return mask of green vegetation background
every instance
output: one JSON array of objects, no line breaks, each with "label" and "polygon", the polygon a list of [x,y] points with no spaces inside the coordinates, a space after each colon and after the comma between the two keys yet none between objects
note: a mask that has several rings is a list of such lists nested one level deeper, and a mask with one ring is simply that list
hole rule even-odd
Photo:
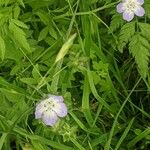
[{"label": "green vegetation background", "polygon": [[[117,150],[137,149],[142,150],[148,150],[150,143],[150,95],[150,74],[149,67],[150,45],[150,0],[145,0],[144,7],[146,12],[145,16],[141,18],[135,18],[130,22],[123,21],[121,14],[116,13],[116,6],[120,1],[106,0],[7,0],[0,0],[0,150],[52,150],[56,149],[63,150],[108,150],[112,149]],[[35,120],[34,115],[34,110],[37,102],[44,98],[48,93],[63,96],[67,105],[69,112],[67,117],[61,120],[53,127],[46,126],[39,120]]]}]

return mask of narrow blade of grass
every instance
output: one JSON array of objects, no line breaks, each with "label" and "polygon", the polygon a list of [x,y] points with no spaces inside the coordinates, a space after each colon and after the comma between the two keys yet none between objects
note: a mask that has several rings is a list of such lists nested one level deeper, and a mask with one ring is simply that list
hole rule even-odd
[{"label": "narrow blade of grass", "polygon": [[123,133],[116,146],[114,150],[118,150],[123,141],[126,137],[133,123],[135,118],[132,118],[128,125]]},{"label": "narrow blade of grass", "polygon": [[84,85],[83,91],[82,104],[82,109],[86,119],[89,125],[92,126],[93,122],[93,120],[90,109],[89,98],[90,90],[89,89],[89,85],[87,77],[87,75],[85,76]]},{"label": "narrow blade of grass", "polygon": [[80,150],[85,150],[85,148],[74,139],[72,138],[70,140],[75,144],[73,145],[77,145],[75,146]]},{"label": "narrow blade of grass", "polygon": [[73,112],[70,112],[70,114],[75,121],[79,126],[81,129],[89,133],[96,135],[100,134],[95,132],[94,132],[86,128],[84,125],[77,117]]},{"label": "narrow blade of grass", "polygon": [[7,133],[3,133],[0,139],[0,150],[2,150],[3,145],[7,136]]},{"label": "narrow blade of grass", "polygon": [[110,106],[101,98],[97,92],[97,91],[94,84],[93,77],[91,74],[92,73],[88,70],[87,69],[88,78],[91,90],[95,98],[108,110],[112,113],[113,112]]},{"label": "narrow blade of grass", "polygon": [[150,128],[146,128],[148,129],[145,129],[142,133],[137,136],[132,140],[128,143],[127,147],[130,148],[133,146],[139,141],[145,137],[150,134]]},{"label": "narrow blade of grass", "polygon": [[131,91],[128,95],[124,102],[123,103],[116,116],[111,129],[110,133],[109,138],[105,145],[104,150],[109,150],[110,148],[111,141],[113,136],[115,127],[116,127],[119,116],[127,102],[133,92],[141,80],[141,78],[140,78],[137,83],[136,83]]}]

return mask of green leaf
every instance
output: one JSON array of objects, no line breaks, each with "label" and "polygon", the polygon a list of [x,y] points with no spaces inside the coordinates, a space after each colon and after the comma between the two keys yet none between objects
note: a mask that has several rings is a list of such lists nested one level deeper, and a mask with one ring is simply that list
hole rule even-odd
[{"label": "green leaf", "polygon": [[87,74],[84,81],[83,95],[82,98],[82,109],[86,119],[90,127],[91,126],[92,128],[93,120],[90,107],[90,100],[89,96],[90,94],[90,90],[88,80]]},{"label": "green leaf", "polygon": [[22,98],[23,95],[16,91],[12,89],[0,88],[0,92],[4,94],[5,96],[6,98],[7,96],[7,100],[13,103],[15,103]]},{"label": "green leaf", "polygon": [[88,133],[94,134],[95,135],[99,135],[99,133],[94,131],[93,133],[93,130],[92,130],[88,128],[86,128],[85,124],[81,122],[81,120],[72,112],[70,112],[70,114],[71,116],[81,129],[87,132]]},{"label": "green leaf", "polygon": [[128,134],[128,133],[130,130],[135,118],[132,118],[130,122],[129,121],[128,125],[123,133],[116,146],[114,150],[118,150],[121,144],[124,140]]},{"label": "green leaf", "polygon": [[52,5],[52,4],[57,2],[54,0],[41,0],[43,1],[39,0],[29,0],[25,2],[27,3],[31,6],[33,10],[40,10],[40,8],[47,7],[50,5]]},{"label": "green leaf", "polygon": [[20,7],[17,5],[16,5],[13,10],[14,12],[14,18],[17,19],[18,19],[20,12]]},{"label": "green leaf", "polygon": [[112,17],[111,23],[110,25],[110,29],[113,33],[115,31],[122,26],[124,21],[123,20],[121,15],[117,13],[118,14],[114,14]]},{"label": "green leaf", "polygon": [[28,29],[28,26],[21,21],[14,19],[12,19],[12,22],[18,26],[23,28]]},{"label": "green leaf", "polygon": [[21,66],[19,65],[17,65],[13,67],[10,73],[10,75],[16,75],[19,71],[21,68]]},{"label": "green leaf", "polygon": [[43,11],[40,12],[39,10],[36,14],[38,17],[39,15],[40,20],[46,25],[50,24],[49,23],[49,18],[47,14]]},{"label": "green leaf", "polygon": [[69,139],[75,144],[73,145],[77,145],[75,146],[80,150],[86,150],[82,145],[77,142],[78,141],[72,138]]},{"label": "green leaf", "polygon": [[147,17],[150,18],[150,1],[149,0],[145,0],[145,4],[144,7],[146,14]]},{"label": "green leaf", "polygon": [[148,40],[150,41],[150,31],[149,33],[150,29],[150,24],[146,23],[138,23],[139,27],[140,27],[142,36],[143,36]]},{"label": "green leaf", "polygon": [[5,54],[5,43],[2,37],[0,35],[0,57],[3,61],[4,60]]},{"label": "green leaf", "polygon": [[121,29],[119,36],[119,41],[118,48],[120,52],[123,52],[123,49],[124,47],[129,41],[134,34],[135,32],[135,22],[130,22],[132,23],[126,23]]},{"label": "green leaf", "polygon": [[112,113],[114,113],[110,106],[98,93],[96,88],[94,84],[93,76],[92,75],[92,71],[88,70],[87,71],[88,79],[91,91],[94,96],[100,103],[102,105],[109,111]]},{"label": "green leaf", "polygon": [[129,142],[127,146],[129,147],[127,148],[131,148],[131,147],[135,146],[136,143],[142,139],[147,137],[150,133],[150,128],[145,129],[142,133],[141,133]]},{"label": "green leaf", "polygon": [[70,48],[73,44],[74,40],[76,37],[76,33],[74,34],[64,43],[57,56],[55,62],[57,62],[63,58],[67,53]]},{"label": "green leaf", "polygon": [[137,136],[138,135],[142,133],[141,129],[135,129],[134,132]]},{"label": "green leaf", "polygon": [[5,37],[5,41],[6,51],[5,58],[11,59],[16,61],[18,64],[22,64],[21,61],[21,60],[24,55],[23,54],[15,44],[9,37]]},{"label": "green leaf", "polygon": [[148,71],[148,67],[150,52],[149,54],[150,46],[150,45],[148,41],[143,37],[139,34],[135,34],[137,35],[134,35],[130,41],[129,46],[130,54],[131,52],[134,57],[136,62],[136,65],[137,63],[139,70],[139,74],[140,72],[141,76],[145,78],[147,75]]},{"label": "green leaf", "polygon": [[28,51],[29,52],[31,52],[31,50],[28,42],[27,41],[25,32],[20,28],[17,26],[12,22],[10,22],[9,27],[10,31],[13,33],[14,37],[16,40],[20,45],[22,47]]},{"label": "green leaf", "polygon": [[41,77],[38,64],[36,65],[35,65],[32,71],[33,78],[36,80],[40,79]]},{"label": "green leaf", "polygon": [[37,80],[32,78],[21,78],[20,80],[24,83],[26,83],[28,85],[32,85],[37,84]]},{"label": "green leaf", "polygon": [[25,6],[23,2],[23,0],[17,0],[17,1],[21,6],[25,8]]},{"label": "green leaf", "polygon": [[6,140],[8,133],[4,133],[1,135],[0,142],[0,150],[2,150],[2,148]]},{"label": "green leaf", "polygon": [[44,27],[46,28],[43,28],[39,35],[38,40],[39,41],[40,41],[46,38],[47,35],[49,31],[48,27]]},{"label": "green leaf", "polygon": [[54,26],[50,26],[49,29],[49,34],[55,39],[57,39],[57,33],[53,27]]}]

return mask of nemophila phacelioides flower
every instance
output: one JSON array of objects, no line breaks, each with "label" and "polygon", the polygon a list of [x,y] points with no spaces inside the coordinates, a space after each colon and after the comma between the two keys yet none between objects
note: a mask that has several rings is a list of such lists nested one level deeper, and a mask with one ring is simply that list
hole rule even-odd
[{"label": "nemophila phacelioides flower", "polygon": [[123,19],[129,22],[130,21],[134,18],[134,15],[141,17],[144,16],[145,12],[144,8],[141,6],[144,4],[144,0],[122,0],[122,2],[117,5],[117,12],[119,13],[123,13]]},{"label": "nemophila phacelioides flower", "polygon": [[41,101],[36,105],[35,113],[35,117],[36,119],[40,119],[44,122],[43,123],[49,126],[52,126],[56,124],[59,119],[59,118],[64,117],[67,115],[67,108],[64,102],[64,100],[62,96],[50,95],[47,96],[49,97]]}]

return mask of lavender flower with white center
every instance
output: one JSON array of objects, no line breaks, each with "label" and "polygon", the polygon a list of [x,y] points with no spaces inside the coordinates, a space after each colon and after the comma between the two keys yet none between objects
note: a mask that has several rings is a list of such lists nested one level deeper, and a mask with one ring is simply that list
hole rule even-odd
[{"label": "lavender flower with white center", "polygon": [[134,14],[137,16],[141,17],[144,16],[145,12],[145,11],[141,5],[145,4],[144,3],[144,0],[123,0],[122,2],[117,5],[117,12],[119,13],[123,13],[123,19],[129,22],[130,21],[134,18]]},{"label": "lavender flower with white center", "polygon": [[64,100],[62,96],[48,95],[48,98],[44,100],[43,100],[39,103],[37,104],[35,112],[35,117],[36,119],[40,119],[47,125],[51,126],[55,125],[59,118],[60,117],[65,117],[67,114],[67,108],[64,102]]}]

